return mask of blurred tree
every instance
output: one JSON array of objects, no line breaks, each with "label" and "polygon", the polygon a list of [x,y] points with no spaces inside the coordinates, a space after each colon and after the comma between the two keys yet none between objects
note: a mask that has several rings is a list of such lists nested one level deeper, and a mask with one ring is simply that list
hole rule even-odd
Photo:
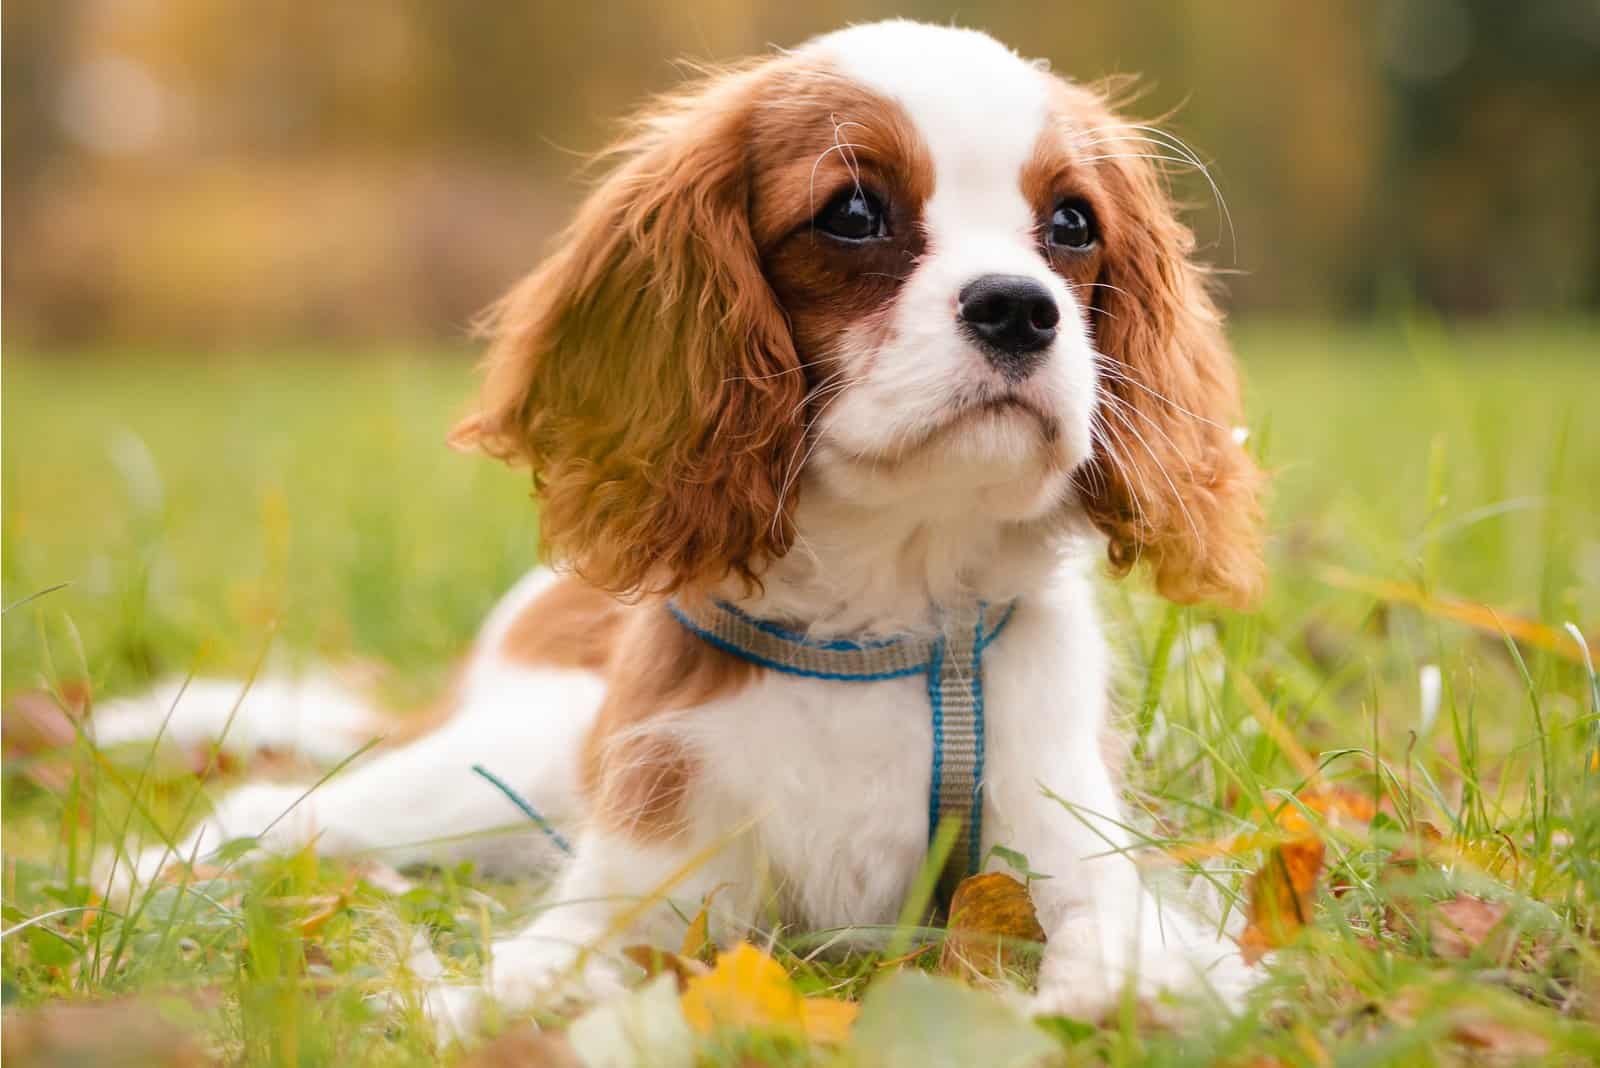
[{"label": "blurred tree", "polygon": [[1600,297],[1600,5],[1591,0],[1235,0],[1134,0],[1047,6],[941,0],[824,0],[808,5],[715,0],[483,4],[396,0],[247,4],[234,0],[12,0],[4,9],[4,310],[7,336],[47,343],[114,341],[230,342],[459,337],[471,315],[532,262],[581,189],[573,174],[639,98],[688,76],[678,57],[712,62],[795,42],[838,25],[895,14],[977,26],[1083,82],[1126,71],[1144,76],[1136,113],[1162,119],[1206,160],[1233,216],[1230,229],[1204,177],[1175,166],[1172,179],[1213,262],[1229,272],[1230,301],[1242,312],[1317,316],[1369,312],[1396,293],[1457,313],[1595,311]]},{"label": "blurred tree", "polygon": [[1393,112],[1383,164],[1385,199],[1376,212],[1387,247],[1374,251],[1377,262],[1366,282],[1407,285],[1430,304],[1457,311],[1491,312],[1509,309],[1544,312],[1600,307],[1600,97],[1600,5],[1591,0],[1556,0],[1511,4],[1490,0],[1392,0],[1380,10],[1375,46]]}]

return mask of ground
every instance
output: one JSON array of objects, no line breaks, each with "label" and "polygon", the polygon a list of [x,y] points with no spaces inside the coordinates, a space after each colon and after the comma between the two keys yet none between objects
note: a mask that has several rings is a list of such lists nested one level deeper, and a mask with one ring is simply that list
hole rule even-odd
[{"label": "ground", "polygon": [[[877,953],[816,956],[817,934],[785,930],[762,942],[802,993],[867,1000],[850,1036],[768,1014],[690,1038],[702,1064],[1028,1063],[1041,1034],[1060,1063],[1321,1065],[1533,1060],[1592,1064],[1600,1055],[1600,690],[1567,623],[1600,640],[1600,332],[1591,326],[1464,330],[1414,321],[1356,331],[1258,326],[1237,331],[1247,375],[1251,442],[1274,473],[1270,597],[1254,615],[1167,607],[1137,582],[1106,586],[1125,669],[1118,700],[1136,747],[1131,788],[1146,866],[1168,883],[1192,881],[1252,924],[1245,939],[1276,950],[1242,1016],[1203,1011],[1167,1028],[1131,1010],[1110,1021],[1023,1022],[1002,993],[906,975],[939,962],[913,932],[884,932]],[[12,351],[4,366],[3,641],[8,747],[46,688],[64,703],[128,692],[171,673],[239,674],[329,662],[374,678],[395,709],[416,708],[434,694],[493,598],[532,562],[536,519],[523,476],[447,451],[443,437],[471,390],[467,354],[291,352],[42,356]],[[189,882],[142,893],[127,910],[97,909],[89,861],[109,840],[174,834],[217,787],[238,771],[199,755],[95,754],[77,743],[56,757],[8,751],[4,785],[3,959],[6,1052],[19,1062],[78,1042],[158,1063],[413,1064],[437,1059],[422,1017],[369,996],[414,988],[401,964],[421,932],[450,974],[478,975],[487,940],[525,916],[539,887],[495,882],[467,869],[396,875],[374,857],[351,863],[229,855]],[[548,1064],[559,1052],[513,1022],[497,1047],[445,1055]],[[704,982],[678,1005],[658,987],[650,1010],[703,1024]]]}]

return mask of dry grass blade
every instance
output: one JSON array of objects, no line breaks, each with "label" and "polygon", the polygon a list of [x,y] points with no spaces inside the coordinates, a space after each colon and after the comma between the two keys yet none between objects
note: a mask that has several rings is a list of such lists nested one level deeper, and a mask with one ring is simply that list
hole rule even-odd
[{"label": "dry grass blade", "polygon": [[1431,616],[1464,624],[1494,636],[1508,636],[1516,640],[1556,654],[1581,665],[1600,655],[1600,651],[1592,641],[1585,647],[1567,631],[1465,599],[1429,593],[1416,585],[1364,576],[1337,567],[1326,566],[1316,569],[1317,578],[1330,587],[1360,593],[1388,602],[1409,605]]}]

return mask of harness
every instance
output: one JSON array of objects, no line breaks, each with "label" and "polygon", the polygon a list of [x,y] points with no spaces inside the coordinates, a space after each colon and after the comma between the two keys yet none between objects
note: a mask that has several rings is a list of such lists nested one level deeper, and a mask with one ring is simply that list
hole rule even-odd
[{"label": "harness", "polygon": [[941,885],[948,893],[966,875],[976,874],[981,866],[984,707],[982,654],[1010,621],[1016,602],[993,606],[981,601],[942,610],[938,637],[906,636],[858,640],[814,638],[766,620],[755,618],[722,601],[703,600],[692,603],[669,602],[667,607],[680,624],[707,643],[747,661],[782,673],[837,682],[868,683],[919,675],[925,676],[933,728],[932,765],[928,806],[928,832],[930,843],[944,820],[958,821],[959,831],[942,873]]}]

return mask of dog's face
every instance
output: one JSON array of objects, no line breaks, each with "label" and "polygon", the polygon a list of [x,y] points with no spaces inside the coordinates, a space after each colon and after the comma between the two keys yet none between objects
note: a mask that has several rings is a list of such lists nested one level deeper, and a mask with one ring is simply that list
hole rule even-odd
[{"label": "dog's face", "polygon": [[701,83],[645,113],[555,252],[501,307],[482,412],[464,423],[457,437],[533,466],[546,550],[616,592],[676,590],[738,574],[751,579],[788,548],[794,507],[807,488],[939,515],[941,508],[1015,523],[1074,511],[1105,530],[1119,571],[1144,557],[1168,596],[1248,600],[1259,582],[1257,471],[1231,436],[1237,403],[1233,368],[1186,229],[1176,220],[1152,159],[1180,152],[1151,131],[1119,121],[1102,100],[972,32],[895,21],[850,29]]},{"label": "dog's face", "polygon": [[889,504],[910,498],[1007,519],[1030,519],[1060,506],[1072,471],[1090,455],[1095,369],[1089,318],[1102,247],[1097,201],[1105,198],[1086,169],[1074,167],[1071,91],[985,36],[929,27],[882,24],[836,34],[812,46],[823,66],[790,76],[794,84],[759,113],[753,143],[755,236],[766,276],[792,327],[796,353],[809,372],[807,481]]}]

